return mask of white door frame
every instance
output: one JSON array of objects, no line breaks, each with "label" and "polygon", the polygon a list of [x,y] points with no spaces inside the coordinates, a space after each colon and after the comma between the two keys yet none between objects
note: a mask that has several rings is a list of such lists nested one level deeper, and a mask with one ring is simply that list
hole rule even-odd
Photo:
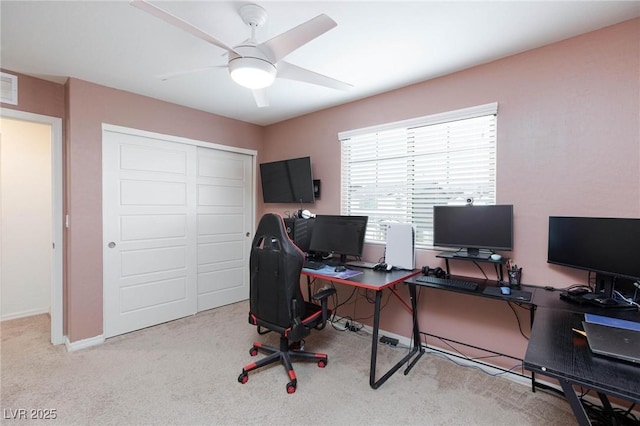
[{"label": "white door frame", "polygon": [[52,221],[53,225],[52,234],[52,267],[50,305],[51,329],[51,343],[55,345],[64,343],[63,328],[63,224],[63,158],[62,119],[44,115],[9,109],[1,108],[0,113],[2,117],[50,125],[51,129],[52,195]]}]

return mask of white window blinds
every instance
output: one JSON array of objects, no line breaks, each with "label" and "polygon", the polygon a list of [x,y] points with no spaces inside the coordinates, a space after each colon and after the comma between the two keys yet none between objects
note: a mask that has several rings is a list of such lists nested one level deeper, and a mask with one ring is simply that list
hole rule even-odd
[{"label": "white window blinds", "polygon": [[475,204],[496,204],[496,125],[497,103],[484,105],[362,129],[339,133],[342,148],[341,213],[347,215],[368,215],[369,221],[366,236],[368,242],[386,242],[386,227],[389,222],[412,223],[416,229],[416,246],[425,248],[433,245],[432,225],[434,205],[465,204],[468,198],[472,198]]}]

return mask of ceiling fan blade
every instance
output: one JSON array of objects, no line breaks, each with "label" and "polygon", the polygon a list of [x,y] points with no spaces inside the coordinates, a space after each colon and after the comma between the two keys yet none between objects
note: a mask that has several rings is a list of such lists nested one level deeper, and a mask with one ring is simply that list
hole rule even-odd
[{"label": "ceiling fan blade", "polygon": [[186,75],[197,73],[210,70],[217,68],[228,68],[228,65],[220,65],[216,66],[209,66],[196,68],[189,70],[187,70],[172,72],[158,75],[155,77],[163,81]]},{"label": "ceiling fan blade", "polygon": [[265,89],[253,89],[252,91],[256,104],[259,108],[268,107],[269,105],[267,94]]},{"label": "ceiling fan blade", "polygon": [[277,74],[277,78],[282,78],[300,81],[322,86],[339,90],[349,90],[354,86],[352,85],[329,77],[294,65],[287,62],[282,61],[277,64],[278,71]]},{"label": "ceiling fan blade", "polygon": [[258,47],[273,63],[277,62],[293,51],[335,27],[337,23],[325,14],[321,14],[314,18],[260,44]]},{"label": "ceiling fan blade", "polygon": [[207,33],[184,20],[171,14],[168,12],[144,0],[133,0],[129,3],[135,7],[152,15],[164,21],[169,24],[181,29],[207,42],[223,49],[237,53],[233,48],[228,46]]}]

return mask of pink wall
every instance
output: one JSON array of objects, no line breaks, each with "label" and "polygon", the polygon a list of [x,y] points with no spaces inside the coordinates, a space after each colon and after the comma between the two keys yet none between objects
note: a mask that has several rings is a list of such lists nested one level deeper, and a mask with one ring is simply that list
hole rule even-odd
[{"label": "pink wall", "polygon": [[[640,37],[640,18],[621,24],[423,83],[269,126],[265,134],[264,158],[273,159],[311,155],[315,178],[322,180],[322,198],[311,208],[316,213],[340,213],[340,145],[337,139],[337,132],[498,101],[498,203],[515,204],[515,248],[511,255],[523,269],[523,282],[534,285],[564,287],[586,280],[586,273],[546,264],[547,224],[549,215],[567,215],[640,217],[640,59],[638,52]],[[520,334],[511,309],[505,303],[424,289],[421,299],[422,310],[421,327],[425,330],[482,346],[490,340],[493,348],[523,356],[527,341]],[[391,302],[383,314],[383,328],[408,336],[411,318],[398,304]],[[444,266],[433,250],[418,250],[417,265]],[[451,265],[455,274],[481,276],[474,265],[457,262]],[[382,246],[369,246],[365,258],[373,261],[382,255]],[[268,205],[271,211],[295,210],[296,206]],[[528,313],[521,313],[527,325]]]},{"label": "pink wall", "polygon": [[68,177],[68,195],[66,202],[71,224],[68,233],[67,253],[68,257],[67,302],[66,311],[68,324],[67,335],[71,342],[96,336],[102,334],[103,325],[102,250],[102,203],[101,180],[102,161],[101,157],[102,123],[117,125],[200,140],[224,145],[258,150],[261,146],[263,128],[257,126],[113,89],[71,78],[67,84],[69,119],[67,139]]},{"label": "pink wall", "polygon": [[[66,333],[71,342],[102,334],[101,159],[101,126],[102,122],[260,151],[258,162],[311,155],[315,177],[322,180],[322,197],[311,209],[318,213],[339,213],[340,151],[337,132],[491,102],[498,102],[498,202],[515,204],[515,249],[512,255],[524,269],[524,282],[561,287],[586,280],[583,273],[546,264],[546,217],[558,214],[640,217],[640,184],[639,63],[640,19],[635,20],[465,71],[264,128],[73,79],[64,86],[21,75],[20,106],[2,106],[66,119],[67,196],[65,208],[72,218],[67,237],[65,313],[67,321]],[[521,356],[527,343],[521,336],[507,304],[425,289],[421,294],[421,326],[428,331],[480,345],[491,339],[494,348]],[[407,336],[411,320],[405,309],[392,298],[383,313],[383,328]],[[432,250],[419,250],[417,265],[439,266]],[[261,210],[281,212],[299,208],[293,205],[267,205]],[[375,259],[382,254],[382,246],[367,246],[366,258]],[[454,273],[476,275],[475,269],[456,264]],[[358,310],[369,311],[365,303],[359,303]]]}]

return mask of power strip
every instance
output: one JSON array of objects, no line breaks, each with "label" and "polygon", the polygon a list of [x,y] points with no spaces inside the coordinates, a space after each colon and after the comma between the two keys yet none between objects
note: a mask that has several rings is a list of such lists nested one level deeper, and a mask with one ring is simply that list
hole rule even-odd
[{"label": "power strip", "polygon": [[384,344],[386,344],[394,347],[398,345],[399,341],[398,339],[385,336],[382,336],[379,341]]}]

